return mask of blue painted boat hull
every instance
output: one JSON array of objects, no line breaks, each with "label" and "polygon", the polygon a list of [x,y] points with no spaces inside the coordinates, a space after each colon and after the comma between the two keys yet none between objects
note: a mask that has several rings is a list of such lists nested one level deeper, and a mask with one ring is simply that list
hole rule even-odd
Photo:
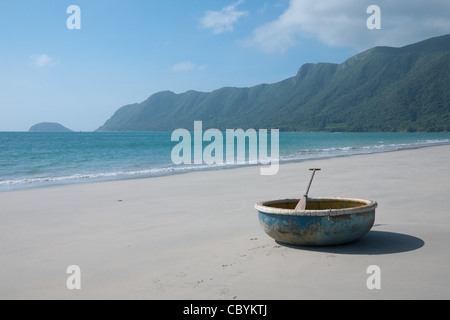
[{"label": "blue painted boat hull", "polygon": [[263,229],[269,236],[278,241],[284,243],[303,246],[323,246],[336,245],[348,243],[356,240],[368,233],[372,227],[375,221],[375,210],[377,206],[376,202],[369,200],[349,198],[313,198],[308,200],[308,205],[305,211],[293,210],[300,199],[286,199],[269,201],[258,203],[255,207],[257,210],[260,223]]}]

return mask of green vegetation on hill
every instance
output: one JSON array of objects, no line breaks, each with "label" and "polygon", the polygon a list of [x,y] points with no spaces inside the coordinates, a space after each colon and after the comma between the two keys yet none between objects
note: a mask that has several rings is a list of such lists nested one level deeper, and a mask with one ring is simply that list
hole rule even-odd
[{"label": "green vegetation on hill", "polygon": [[180,94],[167,91],[156,93],[142,103],[124,106],[117,111],[98,131],[170,131],[180,128],[192,129],[194,120],[203,120],[203,127],[217,128],[223,130],[230,128],[278,128],[283,131],[353,131],[357,132],[372,131],[426,131],[430,132],[443,131],[450,131],[450,35],[434,38],[400,48],[376,47],[361,53],[338,65],[329,63],[306,64],[301,67],[296,76],[274,84],[264,84],[248,88],[222,88],[209,93],[190,91]]}]

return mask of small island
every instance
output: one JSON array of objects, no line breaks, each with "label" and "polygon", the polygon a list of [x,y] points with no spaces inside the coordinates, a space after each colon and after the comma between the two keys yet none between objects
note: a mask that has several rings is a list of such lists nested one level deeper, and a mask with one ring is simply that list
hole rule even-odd
[{"label": "small island", "polygon": [[43,122],[32,126],[28,131],[29,132],[48,132],[46,133],[53,132],[73,132],[73,131],[69,129],[58,123]]}]

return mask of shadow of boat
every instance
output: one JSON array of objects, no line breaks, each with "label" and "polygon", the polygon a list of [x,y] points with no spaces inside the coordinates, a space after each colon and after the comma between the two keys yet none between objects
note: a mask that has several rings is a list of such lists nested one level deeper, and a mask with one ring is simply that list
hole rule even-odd
[{"label": "shadow of boat", "polygon": [[276,241],[279,245],[295,249],[338,254],[359,255],[379,255],[392,254],[413,251],[419,249],[425,245],[425,242],[421,239],[410,235],[384,231],[370,231],[363,237],[353,242],[347,244],[341,245],[321,247],[297,246]]}]

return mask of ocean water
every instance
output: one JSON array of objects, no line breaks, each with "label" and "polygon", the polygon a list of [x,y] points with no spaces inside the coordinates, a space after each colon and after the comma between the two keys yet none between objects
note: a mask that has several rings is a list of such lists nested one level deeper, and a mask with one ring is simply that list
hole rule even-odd
[{"label": "ocean water", "polygon": [[[220,165],[196,165],[192,164],[174,165],[171,157],[172,149],[179,143],[171,141],[172,132],[116,133],[26,133],[0,132],[0,192],[56,185],[151,177],[201,170],[223,169],[244,164]],[[279,149],[280,163],[325,158],[392,151],[437,145],[450,144],[450,133],[279,133]],[[211,142],[203,142],[204,148]],[[270,153],[270,140],[267,148]]]}]

